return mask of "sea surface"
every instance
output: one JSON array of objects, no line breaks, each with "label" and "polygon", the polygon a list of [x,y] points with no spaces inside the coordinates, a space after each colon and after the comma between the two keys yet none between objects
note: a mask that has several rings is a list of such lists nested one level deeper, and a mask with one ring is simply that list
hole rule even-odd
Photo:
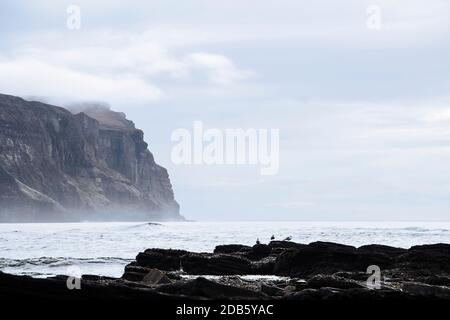
[{"label": "sea surface", "polygon": [[291,236],[293,242],[308,243],[315,241],[328,241],[357,246],[374,243],[406,248],[415,245],[437,243],[450,243],[450,222],[216,222],[118,223],[87,223],[0,224],[0,270],[9,273],[45,277],[59,274],[72,275],[79,273],[118,277],[122,275],[125,265],[132,261],[139,252],[149,248],[165,248],[184,249],[197,252],[212,252],[216,245],[237,243],[251,245],[258,239],[263,243],[268,243],[273,234],[279,241]]}]

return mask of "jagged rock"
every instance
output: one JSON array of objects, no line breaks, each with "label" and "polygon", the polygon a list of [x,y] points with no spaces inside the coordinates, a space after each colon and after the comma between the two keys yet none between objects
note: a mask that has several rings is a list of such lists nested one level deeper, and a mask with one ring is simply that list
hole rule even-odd
[{"label": "jagged rock", "polygon": [[325,287],[318,289],[305,289],[285,296],[285,299],[289,300],[308,301],[330,301],[341,302],[350,301],[353,303],[369,301],[375,302],[380,301],[396,302],[397,301],[411,301],[415,300],[415,297],[411,296],[406,293],[399,291],[385,289],[377,290],[372,290],[361,288],[340,289]]},{"label": "jagged rock", "polygon": [[74,114],[62,108],[34,101],[27,101],[17,97],[6,95],[0,95],[0,221],[65,221],[94,220],[181,219],[166,169],[156,164],[143,139],[143,132],[135,128],[133,123],[127,120],[124,115],[104,108],[100,111],[93,112],[88,106],[81,112]]},{"label": "jagged rock", "polygon": [[182,250],[160,249],[146,249],[144,253],[139,253],[136,258],[136,265],[149,268],[154,268],[166,271],[175,271],[181,269],[181,257],[189,253]]},{"label": "jagged rock", "polygon": [[137,255],[136,262],[127,266],[126,270],[125,277],[134,276],[130,273],[136,272],[135,266],[139,267],[154,268],[166,271],[173,271],[182,270],[188,274],[199,275],[203,274],[212,275],[254,274],[255,274],[255,267],[252,262],[244,257],[225,254],[193,253],[181,250],[149,249],[144,252]]},{"label": "jagged rock", "polygon": [[450,287],[450,277],[448,276],[430,275],[432,276],[422,277],[418,277],[419,281],[430,285],[445,286]]},{"label": "jagged rock", "polygon": [[399,264],[408,266],[409,269],[416,270],[428,270],[428,275],[433,275],[434,270],[444,271],[450,274],[450,244],[445,244],[441,243],[439,244],[427,245],[415,246],[411,247],[407,252],[399,256],[397,260]]},{"label": "jagged rock", "polygon": [[179,294],[191,297],[201,297],[217,299],[246,299],[250,298],[255,299],[261,299],[268,298],[268,296],[261,292],[257,292],[243,288],[236,287],[225,285],[200,277],[195,279],[183,282],[179,282],[171,284],[163,285],[158,288],[159,292],[170,294]]},{"label": "jagged rock", "polygon": [[288,294],[284,297],[288,300],[308,301],[313,301],[319,299],[319,291],[316,289],[306,289],[290,294]]},{"label": "jagged rock", "polygon": [[393,256],[398,256],[407,252],[408,250],[403,248],[389,247],[391,246],[373,244],[371,245],[365,245],[358,248],[359,253],[360,252],[367,252],[373,254],[379,254]]},{"label": "jagged rock", "polygon": [[252,261],[252,264],[253,270],[255,274],[264,275],[270,275],[274,274],[273,270],[275,265],[276,257],[269,256],[261,259],[257,261]]},{"label": "jagged rock", "polygon": [[303,246],[298,249],[290,249],[286,250],[278,256],[274,269],[274,273],[278,275],[287,275],[293,277],[303,277],[318,274],[330,274],[342,271],[360,271],[364,270],[371,265],[378,265],[381,267],[386,267],[392,265],[392,258],[388,256],[373,254],[363,251],[358,251],[355,247],[344,245],[325,242],[314,242],[306,246]]},{"label": "jagged rock", "polygon": [[220,245],[215,247],[214,252],[216,254],[221,254],[219,253],[227,254],[241,252],[247,252],[251,250],[251,247],[249,246],[237,244],[232,244],[228,245]]},{"label": "jagged rock", "polygon": [[191,253],[181,257],[181,263],[184,271],[190,274],[199,275],[235,275],[254,274],[253,267],[251,261],[245,258],[238,256],[227,255],[223,254],[215,255],[197,254]]},{"label": "jagged rock", "polygon": [[271,253],[272,249],[269,245],[265,244],[255,244],[247,254],[248,257],[252,259],[260,259],[269,256]]},{"label": "jagged rock", "polygon": [[150,269],[147,274],[146,274],[142,280],[143,283],[150,284],[165,284],[172,283],[172,282],[168,276],[163,272],[157,269]]},{"label": "jagged rock", "polygon": [[[149,249],[138,255],[135,262],[127,266],[124,278],[140,279],[149,268],[155,268],[166,271],[173,271],[182,270],[189,274],[230,275],[248,274],[261,275],[277,275],[298,278],[312,277],[316,275],[332,275],[343,278],[347,281],[356,280],[360,282],[366,281],[369,276],[366,272],[367,268],[372,265],[378,265],[382,271],[383,276],[388,278],[390,282],[396,282],[396,279],[420,279],[425,283],[430,276],[439,276],[445,280],[448,267],[445,263],[448,259],[446,246],[415,248],[409,250],[376,245],[365,246],[358,248],[338,244],[322,242],[315,242],[308,245],[297,244],[289,242],[288,248],[280,249],[284,243],[273,243],[269,245],[257,245],[251,248],[237,245],[216,247],[215,253],[192,253],[182,250]],[[423,263],[431,264],[436,268],[440,268],[437,273],[434,269],[417,269],[415,260],[419,249],[422,256],[431,260]],[[138,267],[144,267],[146,271],[138,270]],[[230,252],[224,254],[218,252]],[[433,260],[433,256],[438,260]],[[411,259],[411,250],[413,254]]]},{"label": "jagged rock", "polygon": [[0,271],[0,298],[2,299],[47,299],[52,301],[71,300],[106,300],[135,299],[137,298],[149,300],[174,299],[181,297],[158,292],[145,286],[133,285],[133,283],[125,283],[116,279],[112,280],[105,279],[92,281],[87,279],[82,280],[80,290],[69,290],[67,286],[67,276],[63,276],[44,279],[38,279],[25,276],[19,276],[6,274]]},{"label": "jagged rock", "polygon": [[[0,273],[0,298],[6,296],[19,296],[73,299],[106,299],[110,298],[121,299],[141,298],[158,299],[188,298],[193,299],[278,299],[312,301],[352,301],[352,302],[441,300],[450,299],[450,288],[446,285],[450,277],[446,263],[450,253],[447,245],[434,245],[414,247],[408,250],[379,246],[365,246],[358,248],[332,243],[316,242],[308,245],[290,246],[277,254],[278,249],[272,248],[269,255],[258,260],[250,260],[245,257],[252,250],[244,252],[240,249],[233,253],[194,253],[182,250],[150,249],[138,254],[136,260],[128,265],[122,278],[116,279],[89,275],[82,277],[82,292],[74,293],[67,290],[65,275],[44,280],[13,276]],[[375,261],[381,261],[390,268],[381,269],[382,283],[381,289],[370,289],[365,286],[368,276],[365,269]],[[259,277],[257,275],[284,275],[288,278]],[[211,281],[195,275],[215,275]],[[416,265],[430,266],[430,269],[418,269]],[[256,277],[246,278],[239,275],[256,275]],[[302,279],[301,275],[305,275],[307,280]],[[431,260],[422,262],[421,258]],[[173,283],[161,284],[169,281]]]},{"label": "jagged rock", "polygon": [[307,283],[302,286],[306,288],[318,289],[324,287],[328,287],[340,289],[363,288],[365,287],[356,281],[350,280],[336,276],[332,275],[316,275],[309,279],[308,279]]},{"label": "jagged rock", "polygon": [[404,282],[402,285],[402,290],[407,293],[418,296],[438,298],[445,299],[450,299],[450,287],[444,286],[435,286],[422,283],[412,282]]},{"label": "jagged rock", "polygon": [[288,248],[294,249],[298,249],[302,248],[306,246],[305,244],[301,244],[289,241],[271,241],[269,244],[269,245],[272,249],[290,249]]},{"label": "jagged rock", "polygon": [[269,296],[282,296],[285,292],[282,288],[275,286],[262,283],[260,287],[261,292],[268,295]]}]

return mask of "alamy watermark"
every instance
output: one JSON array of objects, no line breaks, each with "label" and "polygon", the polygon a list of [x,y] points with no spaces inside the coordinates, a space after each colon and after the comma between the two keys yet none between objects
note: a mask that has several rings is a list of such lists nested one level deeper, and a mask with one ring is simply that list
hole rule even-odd
[{"label": "alamy watermark", "polygon": [[81,27],[81,8],[77,5],[72,5],[74,4],[67,6],[66,12],[68,15],[66,22],[66,25],[69,30],[79,30]]},{"label": "alamy watermark", "polygon": [[368,278],[366,282],[366,286],[370,289],[381,289],[381,270],[379,266],[375,265],[372,265],[367,268],[366,272],[367,274],[371,274]]},{"label": "alamy watermark", "polygon": [[177,129],[172,132],[171,139],[175,144],[172,149],[171,157],[173,164],[198,165],[202,164],[211,165],[260,165],[260,175],[274,175],[278,173],[279,169],[279,129],[245,129],[241,128],[229,129],[221,129],[213,128],[205,129],[202,121],[194,121],[192,130],[181,128]]},{"label": "alamy watermark", "polygon": [[381,7],[378,5],[369,5],[366,10],[367,15],[366,24],[367,28],[370,30],[377,31],[381,30],[382,23],[381,12]]},{"label": "alamy watermark", "polygon": [[81,270],[78,266],[71,266],[67,268],[67,274],[69,275],[66,280],[66,285],[69,290],[75,290],[73,289],[80,290],[81,288],[81,279],[82,275]]}]

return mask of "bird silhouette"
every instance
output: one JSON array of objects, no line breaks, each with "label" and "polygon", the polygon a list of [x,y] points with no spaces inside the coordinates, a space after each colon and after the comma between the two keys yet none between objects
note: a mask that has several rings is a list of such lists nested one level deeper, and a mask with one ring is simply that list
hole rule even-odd
[{"label": "bird silhouette", "polygon": [[291,241],[292,237],[293,236],[289,236],[285,238],[284,241]]},{"label": "bird silhouette", "polygon": [[260,243],[260,242],[259,238],[257,238],[256,243],[258,246]]},{"label": "bird silhouette", "polygon": [[272,240],[275,240],[275,236],[273,234],[270,239],[270,240],[274,241]]}]

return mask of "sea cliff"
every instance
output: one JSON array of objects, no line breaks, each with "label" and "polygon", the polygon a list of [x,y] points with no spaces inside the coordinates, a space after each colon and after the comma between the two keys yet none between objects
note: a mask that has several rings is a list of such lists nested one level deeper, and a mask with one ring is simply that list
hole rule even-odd
[{"label": "sea cliff", "polygon": [[70,111],[64,108],[8,95],[0,95],[0,221],[29,222],[97,220],[180,220],[179,205],[175,200],[170,180],[166,169],[158,165],[144,140],[142,131],[138,129],[121,113],[115,112],[103,107],[85,105],[80,108]]}]

